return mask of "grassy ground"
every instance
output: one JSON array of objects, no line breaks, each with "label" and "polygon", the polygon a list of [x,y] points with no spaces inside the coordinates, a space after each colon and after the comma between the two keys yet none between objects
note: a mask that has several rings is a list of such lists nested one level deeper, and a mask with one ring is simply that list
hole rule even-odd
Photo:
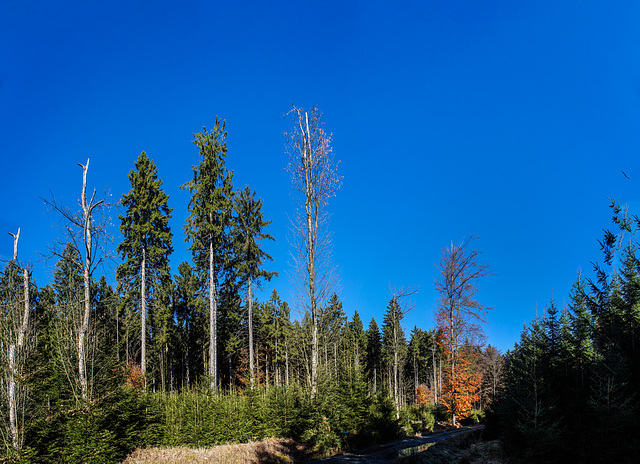
[{"label": "grassy ground", "polygon": [[196,464],[205,463],[210,464],[214,463],[227,464],[251,464],[266,463],[281,464],[297,462],[308,456],[308,450],[305,446],[288,439],[270,438],[262,441],[240,444],[223,445],[210,448],[156,448],[138,449],[127,458],[123,464]]}]

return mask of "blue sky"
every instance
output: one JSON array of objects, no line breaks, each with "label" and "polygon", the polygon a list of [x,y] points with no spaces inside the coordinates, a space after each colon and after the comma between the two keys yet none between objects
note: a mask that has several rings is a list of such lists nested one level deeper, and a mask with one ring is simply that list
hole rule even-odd
[{"label": "blue sky", "polygon": [[[393,285],[419,288],[404,327],[432,328],[436,301],[434,282],[442,248],[475,233],[482,260],[495,274],[479,283],[481,301],[494,308],[485,329],[490,342],[504,351],[512,347],[524,325],[554,297],[561,306],[580,267],[590,277],[592,261],[601,261],[597,240],[610,224],[609,198],[638,206],[640,123],[640,5],[636,2],[530,2],[472,1],[388,2],[182,2],[57,2],[5,0],[0,6],[0,152],[2,163],[0,234],[21,228],[20,259],[31,263],[39,286],[51,281],[52,262],[45,266],[40,256],[59,234],[41,199],[51,192],[73,207],[80,195],[82,171],[76,164],[90,158],[89,188],[108,189],[116,200],[129,189],[127,174],[143,149],[155,161],[173,210],[174,265],[190,257],[182,230],[187,215],[188,193],[177,188],[191,178],[191,166],[198,162],[192,134],[213,125],[216,115],[227,120],[228,164],[238,188],[248,184],[264,201],[264,211],[276,242],[264,245],[274,259],[269,269],[281,272],[261,298],[274,287],[290,302],[288,222],[293,210],[283,135],[290,125],[283,115],[292,104],[322,108],[344,185],[330,205],[335,261],[341,276],[340,295],[349,316],[357,309],[367,325],[372,316],[380,323]],[[0,259],[11,258],[12,240],[7,234],[0,244]]]}]

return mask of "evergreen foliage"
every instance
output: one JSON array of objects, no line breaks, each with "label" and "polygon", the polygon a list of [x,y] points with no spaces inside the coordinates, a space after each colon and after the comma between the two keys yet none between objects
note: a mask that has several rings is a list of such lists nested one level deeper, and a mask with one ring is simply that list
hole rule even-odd
[{"label": "evergreen foliage", "polygon": [[185,228],[185,240],[191,243],[189,248],[192,252],[195,266],[202,283],[209,291],[209,301],[208,308],[209,314],[208,367],[207,372],[211,389],[215,390],[218,385],[218,374],[217,305],[219,297],[219,280],[223,272],[227,271],[231,246],[230,232],[233,202],[232,172],[227,171],[224,162],[227,154],[225,122],[217,118],[213,128],[210,132],[203,126],[203,132],[195,134],[194,144],[199,150],[200,164],[193,167],[193,179],[181,186],[188,189],[191,194],[191,198],[188,208],[189,214]]},{"label": "evergreen foliage", "polygon": [[[168,206],[168,197],[161,188],[162,182],[157,176],[157,168],[143,150],[135,163],[135,169],[129,173],[131,190],[122,197],[122,204],[126,209],[126,213],[118,218],[121,222],[120,229],[124,238],[116,248],[123,260],[116,273],[120,291],[129,294],[127,309],[131,318],[134,308],[138,311],[141,323],[140,330],[140,362],[143,374],[146,374],[147,354],[147,338],[153,335],[152,343],[161,349],[155,349],[162,357],[162,347],[167,345],[171,321],[171,316],[167,309],[168,305],[166,299],[170,276],[168,257],[172,251],[172,236],[169,226],[172,211]],[[151,309],[151,326],[147,324],[147,308]]]},{"label": "evergreen foliage", "polygon": [[580,271],[570,291],[568,306],[563,309],[559,317],[553,299],[543,318],[538,318],[525,327],[520,341],[505,357],[505,388],[494,407],[495,413],[490,423],[495,430],[501,430],[511,454],[529,462],[635,462],[640,458],[639,428],[637,420],[639,401],[637,396],[640,383],[640,357],[636,347],[638,324],[637,313],[640,302],[636,233],[639,225],[638,219],[613,202],[614,222],[618,229],[617,234],[607,230],[600,243],[604,256],[604,267],[594,263],[595,278],[585,281]]}]

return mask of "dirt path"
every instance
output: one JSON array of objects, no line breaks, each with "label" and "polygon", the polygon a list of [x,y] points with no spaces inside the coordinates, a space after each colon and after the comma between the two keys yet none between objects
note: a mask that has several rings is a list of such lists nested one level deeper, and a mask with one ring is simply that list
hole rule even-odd
[{"label": "dirt path", "polygon": [[380,445],[353,453],[349,453],[342,455],[307,462],[307,464],[389,464],[394,462],[400,457],[410,455],[424,450],[433,444],[463,433],[484,428],[481,424],[480,426],[466,427],[454,430],[421,437],[416,437]]}]

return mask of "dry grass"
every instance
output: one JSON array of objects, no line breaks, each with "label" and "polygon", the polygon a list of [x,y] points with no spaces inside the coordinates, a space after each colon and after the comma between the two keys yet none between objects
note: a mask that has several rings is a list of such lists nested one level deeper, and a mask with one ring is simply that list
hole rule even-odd
[{"label": "dry grass", "polygon": [[249,464],[268,463],[281,464],[297,462],[308,456],[308,448],[290,439],[269,438],[262,441],[243,444],[234,444],[217,446],[210,448],[158,448],[136,449],[122,464],[198,464],[202,463]]}]

